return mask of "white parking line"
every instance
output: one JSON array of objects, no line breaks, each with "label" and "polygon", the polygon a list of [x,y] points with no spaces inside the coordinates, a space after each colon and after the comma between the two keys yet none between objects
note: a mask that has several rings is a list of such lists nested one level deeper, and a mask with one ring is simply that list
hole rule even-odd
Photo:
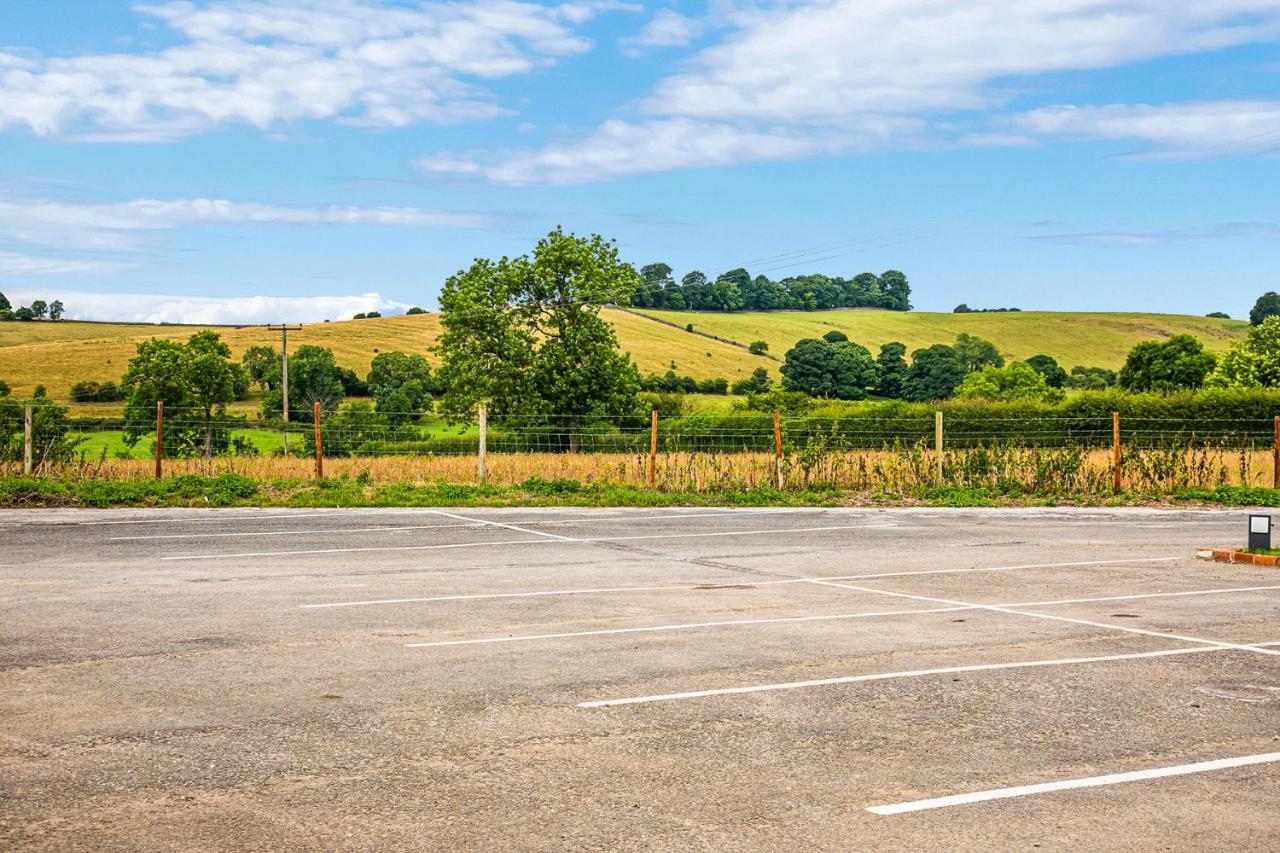
[{"label": "white parking line", "polygon": [[530,529],[512,524],[464,516],[442,510],[429,510],[433,513],[456,520],[470,523],[497,527],[517,532],[546,537],[550,539],[568,542],[580,541],[576,538]]},{"label": "white parking line", "polygon": [[[281,551],[180,555],[159,557],[165,561],[204,560],[219,560],[252,557],[277,557],[342,553],[410,551],[537,544],[541,543],[570,544],[587,544],[603,542],[655,540],[743,536],[750,535],[822,532],[839,530],[862,529],[866,526],[860,524],[799,528],[780,528],[730,531],[574,538],[562,537],[558,539],[515,540],[398,546],[378,546]],[[526,531],[544,537],[553,535],[535,531]]]},{"label": "white parking line", "polygon": [[1170,777],[1280,761],[1280,752],[1267,753],[1206,761],[1166,767],[989,790],[893,804],[867,807],[867,811],[880,815],[892,815],[979,802],[1067,790]]},{"label": "white parking line", "polygon": [[752,625],[846,620],[875,617],[932,614],[971,610],[999,610],[1003,608],[1057,606],[1074,604],[1248,592],[1278,590],[1280,585],[1228,588],[1160,593],[1149,593],[1073,599],[1063,599],[996,605],[962,605],[908,610],[855,612],[856,613],[731,620],[553,633],[410,643],[404,645],[410,648],[420,648],[529,641],[637,633],[661,632]]},{"label": "white parking line", "polygon": [[970,605],[977,609],[1082,625],[1135,634],[1183,641],[1203,645],[1217,645],[1222,647],[1280,656],[1280,651],[1245,645],[1158,631],[1043,613],[1031,612],[998,605],[974,605],[970,602],[896,592],[849,584],[826,581],[811,581],[811,583],[865,592],[879,593],[887,596],[947,605]]},{"label": "white parking line", "polygon": [[350,601],[297,605],[301,609],[320,609],[416,603],[597,594],[660,591],[693,591],[711,586],[718,588],[741,588],[802,583],[819,580],[856,580],[928,575],[985,572],[1001,572],[1031,569],[1123,565],[1184,560],[1185,556],[1152,558],[1136,558],[1125,560],[1105,560],[949,569],[933,569],[815,577],[791,578],[780,580],[729,583],[721,581],[691,581],[676,585],[566,589],[562,590],[542,590],[502,593],[479,593]]},{"label": "white parking line", "polygon": [[[1101,656],[953,666],[937,668],[845,676],[812,680],[711,689],[582,702],[576,705],[582,708],[597,708],[774,691],[799,689],[885,680],[982,671],[1034,668],[1165,657],[1227,651],[1222,646],[1207,646]],[[1272,641],[1252,645],[1261,646],[1274,646],[1280,643]]]}]

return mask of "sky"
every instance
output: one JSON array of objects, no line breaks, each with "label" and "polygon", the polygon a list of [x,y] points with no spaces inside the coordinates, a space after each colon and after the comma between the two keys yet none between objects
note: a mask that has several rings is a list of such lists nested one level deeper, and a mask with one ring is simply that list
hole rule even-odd
[{"label": "sky", "polygon": [[313,322],[363,311],[431,307],[445,278],[479,258],[523,254],[554,226],[616,239],[624,260],[716,274],[738,266],[772,277],[904,270],[919,310],[948,311],[955,306],[1246,314],[1256,297],[1280,281],[1280,0],[850,0],[747,2],[308,0],[6,0],[0,22],[0,288],[14,303],[61,298],[70,318],[178,322]]}]

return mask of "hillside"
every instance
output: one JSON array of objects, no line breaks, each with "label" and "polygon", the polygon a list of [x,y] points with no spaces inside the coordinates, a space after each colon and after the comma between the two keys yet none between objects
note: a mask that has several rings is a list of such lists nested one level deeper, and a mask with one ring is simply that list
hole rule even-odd
[{"label": "hillside", "polygon": [[875,352],[884,343],[896,340],[907,345],[909,351],[936,343],[950,343],[962,331],[993,341],[1007,359],[1021,360],[1042,353],[1056,358],[1068,371],[1074,364],[1119,369],[1130,349],[1140,341],[1187,333],[1199,338],[1210,351],[1219,352],[1244,335],[1249,325],[1242,321],[1164,314],[1035,312],[951,314],[915,312],[907,313],[860,309],[839,309],[813,312],[748,312],[731,314],[703,312],[644,311],[640,313],[683,327],[691,322],[695,330],[745,344],[758,340],[767,341],[770,353],[781,357],[792,344],[803,337],[819,337],[835,328]]},{"label": "hillside", "polygon": [[[778,358],[797,340],[838,329],[874,351],[882,343],[898,339],[912,349],[938,342],[950,342],[961,331],[993,340],[1007,358],[1022,359],[1038,353],[1050,354],[1067,368],[1077,364],[1118,368],[1135,342],[1185,332],[1199,337],[1210,350],[1221,351],[1248,328],[1244,322],[1172,315],[1089,313],[933,314],[849,309],[813,312],[757,312],[733,314],[651,311],[642,314],[608,309],[605,314],[643,373],[671,370],[699,378],[724,377],[734,381],[765,365],[776,377],[777,361],[747,354],[743,348],[684,331],[688,323],[697,331],[745,344],[764,339]],[[182,339],[203,327],[66,322],[0,323],[0,376],[19,394],[29,394],[37,384],[44,384],[52,397],[65,398],[74,381],[118,381],[139,340],[154,336]],[[333,349],[339,363],[364,375],[377,352],[398,350],[426,354],[440,332],[438,314],[312,324],[290,335],[290,347],[313,343]],[[262,327],[215,327],[238,357],[247,347],[259,344],[278,345],[279,337]]]},{"label": "hillside", "polygon": [[[251,345],[279,345],[279,335],[260,327],[161,326],[63,321],[59,322],[0,323],[0,378],[9,383],[16,394],[29,394],[37,384],[44,384],[52,397],[65,398],[71,385],[79,381],[118,381],[139,341],[151,337],[184,339],[202,328],[214,328],[230,346],[236,358]],[[604,314],[617,329],[623,348],[630,351],[642,372],[666,372],[674,361],[676,371],[700,378],[725,377],[731,380],[747,377],[756,366],[777,367],[771,360],[748,355],[742,349],[669,327],[632,314],[609,310]],[[438,314],[424,314],[363,320],[310,324],[289,336],[291,350],[306,343],[332,348],[339,364],[364,376],[378,351],[419,352],[436,361],[429,351],[440,331]]]}]

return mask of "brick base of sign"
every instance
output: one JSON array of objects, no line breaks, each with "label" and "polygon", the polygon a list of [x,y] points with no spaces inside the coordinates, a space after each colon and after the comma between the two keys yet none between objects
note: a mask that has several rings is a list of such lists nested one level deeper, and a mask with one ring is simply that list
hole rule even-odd
[{"label": "brick base of sign", "polygon": [[1216,562],[1252,564],[1262,566],[1275,567],[1280,561],[1280,557],[1273,555],[1265,555],[1227,549],[1207,549],[1196,552],[1197,558]]}]

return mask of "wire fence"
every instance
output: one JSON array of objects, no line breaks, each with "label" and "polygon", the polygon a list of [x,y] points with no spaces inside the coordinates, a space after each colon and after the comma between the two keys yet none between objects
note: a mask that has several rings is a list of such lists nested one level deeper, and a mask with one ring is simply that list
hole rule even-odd
[{"label": "wire fence", "polygon": [[213,411],[158,407],[154,414],[69,420],[61,449],[43,445],[38,412],[23,434],[0,443],[0,465],[5,471],[126,478],[229,471],[265,479],[362,477],[371,482],[439,481],[502,484],[543,481],[613,482],[669,490],[744,488],[825,488],[900,493],[923,487],[949,485],[1056,494],[1229,485],[1276,487],[1280,473],[1280,419],[1068,417],[1031,413],[1024,417],[987,417],[969,412],[928,417],[785,416],[775,412],[698,413],[677,417],[648,416],[478,415],[458,421],[429,412],[388,412],[357,405],[291,423]]}]

